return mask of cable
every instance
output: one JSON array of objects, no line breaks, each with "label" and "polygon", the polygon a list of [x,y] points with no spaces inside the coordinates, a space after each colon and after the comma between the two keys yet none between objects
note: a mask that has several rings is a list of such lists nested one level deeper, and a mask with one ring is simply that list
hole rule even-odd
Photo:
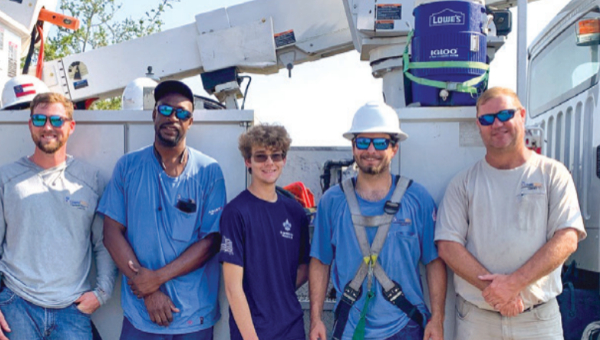
[{"label": "cable", "polygon": [[34,27],[31,33],[30,44],[28,53],[25,60],[23,69],[22,74],[28,74],[29,70],[29,65],[30,67],[32,57],[34,52],[36,40],[37,27]]},{"label": "cable", "polygon": [[244,98],[242,103],[241,110],[244,110],[246,100],[248,91],[250,85],[252,80],[251,76],[239,76],[240,82],[245,78],[249,79],[248,80],[248,83],[244,92]]}]

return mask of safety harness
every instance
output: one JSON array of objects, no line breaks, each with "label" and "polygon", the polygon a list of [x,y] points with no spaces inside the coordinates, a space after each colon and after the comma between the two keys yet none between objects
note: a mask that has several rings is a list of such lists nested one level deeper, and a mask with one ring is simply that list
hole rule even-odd
[{"label": "safety harness", "polygon": [[[373,275],[382,287],[384,297],[401,310],[412,320],[424,328],[424,318],[420,311],[407,300],[400,285],[388,277],[378,261],[378,256],[385,243],[391,223],[395,214],[399,211],[401,199],[412,182],[405,177],[398,177],[396,181],[396,187],[390,200],[385,203],[384,214],[376,216],[361,216],[360,208],[356,197],[353,179],[348,179],[342,182],[341,187],[346,197],[353,223],[355,232],[363,257],[358,270],[353,279],[345,286],[342,298],[335,311],[335,318],[333,340],[341,340],[352,307],[362,294],[362,286],[365,279],[367,279],[367,297],[358,323],[353,338],[363,340],[368,306],[375,294],[372,290]],[[378,227],[376,235],[370,246],[366,232],[366,227]]]}]

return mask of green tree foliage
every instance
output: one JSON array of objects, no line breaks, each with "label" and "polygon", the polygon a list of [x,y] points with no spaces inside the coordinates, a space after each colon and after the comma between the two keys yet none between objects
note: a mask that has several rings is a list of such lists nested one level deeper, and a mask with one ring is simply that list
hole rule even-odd
[{"label": "green tree foliage", "polygon": [[[171,7],[173,2],[179,0],[160,0],[155,8],[150,9],[139,18],[131,18],[119,19],[117,15],[122,5],[114,0],[60,0],[60,9],[64,14],[72,16],[80,20],[80,29],[76,31],[65,29],[60,27],[48,37],[44,48],[45,60],[52,60],[73,54],[81,53],[86,51],[152,34],[160,31],[164,23],[161,19],[162,14]],[[121,105],[121,97],[95,102],[91,109],[105,110],[120,109]],[[146,6],[151,7],[152,1],[144,2]]]}]

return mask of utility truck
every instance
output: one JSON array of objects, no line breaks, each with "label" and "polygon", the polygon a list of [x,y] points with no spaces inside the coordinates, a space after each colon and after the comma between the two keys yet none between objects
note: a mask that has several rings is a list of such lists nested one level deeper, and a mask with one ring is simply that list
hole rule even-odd
[{"label": "utility truck", "polygon": [[[69,144],[70,153],[100,167],[108,179],[119,156],[152,142],[152,80],[136,80],[150,70],[151,78],[162,80],[201,76],[204,89],[219,101],[198,99],[202,107],[221,108],[217,110],[198,109],[194,114],[195,123],[188,135],[188,144],[217,159],[224,171],[228,198],[233,198],[248,185],[246,170],[236,148],[237,136],[255,121],[253,110],[239,110],[239,101],[244,95],[239,81],[242,74],[274,74],[285,68],[290,73],[297,64],[315,61],[352,50],[358,51],[362,61],[369,62],[374,77],[382,79],[383,100],[397,111],[403,130],[410,135],[392,164],[393,171],[423,183],[439,204],[450,179],[458,172],[483,157],[485,153],[475,121],[475,99],[485,88],[496,51],[504,45],[512,27],[512,14],[507,10],[518,3],[519,31],[509,35],[518,37],[518,94],[529,110],[527,144],[537,151],[561,161],[570,169],[577,187],[588,236],[574,256],[579,268],[596,280],[589,290],[600,295],[597,278],[600,267],[599,213],[600,199],[600,148],[598,98],[600,22],[600,2],[596,0],[572,0],[526,51],[527,0],[464,0],[448,1],[426,0],[257,0],[196,15],[194,23],[137,39],[48,62],[37,68],[36,74],[51,91],[65,94],[83,110],[93,101],[123,94],[125,109],[118,112],[76,110],[77,130]],[[72,25],[74,19],[52,13],[58,0],[13,0],[1,2],[0,10],[0,84],[9,83],[20,74],[20,59],[31,57],[32,45],[48,28],[48,23]],[[32,151],[27,125],[28,111],[10,110],[11,98],[3,98],[0,126],[0,164],[10,162]],[[294,168],[292,160],[311,163],[352,157],[350,151],[323,148],[318,152],[293,150],[287,163],[292,172],[286,176],[307,182],[320,198],[318,180],[322,166]],[[112,301],[94,314],[93,319],[104,339],[117,339],[122,319],[118,282]],[[445,338],[452,339],[454,330],[454,290],[450,279],[446,309]],[[228,339],[226,295],[220,293],[222,317],[215,330],[216,339]]]}]

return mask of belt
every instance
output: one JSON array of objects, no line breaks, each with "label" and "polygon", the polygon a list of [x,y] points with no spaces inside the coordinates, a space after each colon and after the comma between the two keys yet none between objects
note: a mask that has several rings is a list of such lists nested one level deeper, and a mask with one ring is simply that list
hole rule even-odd
[{"label": "belt", "polygon": [[537,304],[533,306],[529,307],[528,308],[523,310],[523,313],[531,311],[537,308],[542,306],[548,302],[543,302],[538,304]]},{"label": "belt", "polygon": [[[495,310],[484,309],[480,308],[476,305],[471,303],[458,294],[456,296],[457,299],[461,299],[467,303],[479,309],[494,313],[500,314],[500,312]],[[553,300],[549,300],[549,301],[544,302],[531,306],[526,309],[524,309],[522,313],[530,312],[531,311],[546,304],[548,302]]]}]

